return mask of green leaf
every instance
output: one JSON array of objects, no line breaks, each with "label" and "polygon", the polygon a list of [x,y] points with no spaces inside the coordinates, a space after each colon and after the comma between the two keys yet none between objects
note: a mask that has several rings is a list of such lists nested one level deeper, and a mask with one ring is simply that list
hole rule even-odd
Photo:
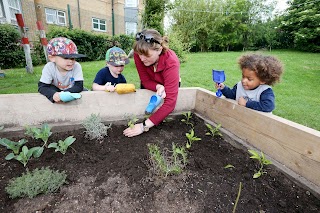
[{"label": "green leaf", "polygon": [[34,147],[30,149],[32,153],[32,155],[36,158],[40,157],[42,154],[44,150],[44,148],[42,147]]},{"label": "green leaf", "polygon": [[258,172],[254,174],[253,177],[254,179],[255,177],[255,179],[260,177],[262,175],[260,174],[262,173]]},{"label": "green leaf", "polygon": [[229,169],[234,168],[235,168],[233,165],[229,164],[224,167],[226,169],[231,168]]},{"label": "green leaf", "polygon": [[6,160],[10,160],[14,158],[15,157],[14,153],[12,153],[8,154],[5,158]]},{"label": "green leaf", "polygon": [[58,148],[58,147],[57,143],[50,143],[48,146],[48,148]]}]

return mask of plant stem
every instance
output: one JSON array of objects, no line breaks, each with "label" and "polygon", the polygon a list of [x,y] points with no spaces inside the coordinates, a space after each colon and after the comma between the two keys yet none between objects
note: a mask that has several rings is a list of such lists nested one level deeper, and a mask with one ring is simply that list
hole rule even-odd
[{"label": "plant stem", "polygon": [[242,188],[242,182],[240,182],[238,193],[235,203],[234,207],[232,212],[235,213],[236,212],[236,208],[239,200]]}]

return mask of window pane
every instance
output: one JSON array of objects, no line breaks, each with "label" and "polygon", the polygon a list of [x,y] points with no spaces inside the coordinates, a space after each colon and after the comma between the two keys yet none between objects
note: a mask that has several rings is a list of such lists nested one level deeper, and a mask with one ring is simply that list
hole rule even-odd
[{"label": "window pane", "polygon": [[99,28],[98,24],[94,23],[93,24],[93,28],[95,29],[99,29]]},{"label": "window pane", "polygon": [[137,7],[137,0],[126,0],[126,4],[125,2],[126,7]]},{"label": "window pane", "polygon": [[2,1],[0,0],[0,17],[4,17],[3,6],[2,5]]},{"label": "window pane", "polygon": [[100,20],[100,24],[105,24],[106,22],[104,20]]},{"label": "window pane", "polygon": [[10,0],[9,2],[8,0],[9,7],[12,7],[19,10],[19,5],[18,0]]},{"label": "window pane", "polygon": [[106,29],[105,25],[101,25],[100,27],[100,31],[101,30],[105,31]]}]

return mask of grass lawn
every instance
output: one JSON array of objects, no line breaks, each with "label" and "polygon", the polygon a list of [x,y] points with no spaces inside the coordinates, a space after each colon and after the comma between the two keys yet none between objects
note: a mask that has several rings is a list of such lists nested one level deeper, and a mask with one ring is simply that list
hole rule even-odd
[{"label": "grass lawn", "polygon": [[[265,52],[265,54],[273,55],[279,58],[284,64],[285,71],[281,82],[273,87],[276,98],[276,108],[272,113],[276,115],[320,131],[320,54],[314,53],[307,53],[283,50],[279,51]],[[187,62],[181,64],[181,69],[182,87],[201,87],[215,92],[211,74],[211,69],[225,70],[226,76],[226,84],[232,88],[241,78],[241,72],[238,67],[237,60],[244,52],[221,52],[219,53],[193,53],[187,54]],[[23,93],[37,93],[37,84],[40,78],[43,66],[36,66],[33,74],[27,74],[25,69],[15,69],[5,70],[6,78],[0,78],[0,94]],[[94,62],[82,62],[81,64],[83,69],[85,81],[85,87],[91,89],[92,82],[97,72],[105,65],[105,61],[96,61]],[[127,65],[123,73],[129,83],[134,83],[139,89],[139,78],[134,66],[133,59],[131,63]]]}]

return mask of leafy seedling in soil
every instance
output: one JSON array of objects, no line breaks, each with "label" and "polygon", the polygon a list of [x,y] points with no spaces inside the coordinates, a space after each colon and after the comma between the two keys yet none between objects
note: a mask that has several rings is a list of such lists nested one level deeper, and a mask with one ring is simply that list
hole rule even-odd
[{"label": "leafy seedling in soil", "polygon": [[12,150],[14,155],[18,155],[20,151],[21,146],[23,146],[26,142],[27,144],[27,140],[23,139],[22,139],[17,142],[12,141],[5,138],[1,138],[3,139],[0,139],[0,144],[6,147],[7,149]]},{"label": "leafy seedling in soil", "polygon": [[32,127],[26,126],[26,130],[25,134],[31,137],[36,139],[40,139],[44,142],[44,146],[47,146],[47,142],[49,137],[50,137],[52,133],[51,131],[51,127],[47,126],[49,125],[45,123],[40,127],[42,128]]},{"label": "leafy seedling in soil", "polygon": [[206,134],[204,134],[212,137],[218,136],[222,137],[222,135],[220,131],[221,125],[222,124],[218,124],[215,128],[209,124],[206,124],[207,130]]},{"label": "leafy seedling in soil", "polygon": [[272,164],[272,162],[270,160],[266,159],[265,154],[264,156],[263,152],[259,152],[262,154],[260,156],[259,153],[254,150],[248,150],[251,155],[250,157],[251,159],[255,159],[259,161],[260,167],[259,165],[259,169],[253,176],[253,178],[258,178],[262,175],[268,173],[264,170],[264,166]]},{"label": "leafy seedling in soil", "polygon": [[[161,152],[159,147],[155,144],[148,144],[148,148],[149,152],[151,167],[154,173],[160,176],[162,176],[167,177],[168,175],[175,174],[179,174],[184,170],[182,169],[186,166],[187,160],[187,154],[184,147],[180,147],[176,146],[173,142],[172,147],[172,151],[165,150]],[[169,154],[171,151],[172,155],[170,156]]]},{"label": "leafy seedling in soil", "polygon": [[55,152],[59,151],[60,152],[65,155],[68,148],[68,147],[77,139],[72,137],[74,136],[70,136],[68,137],[64,140],[59,140],[59,142],[57,143],[50,143],[48,146],[48,148],[55,148]]},{"label": "leafy seedling in soil", "polygon": [[48,168],[41,168],[40,170],[36,169],[31,172],[28,171],[21,176],[16,178],[11,179],[5,189],[11,199],[18,198],[27,197],[32,198],[40,194],[46,194],[56,192],[66,181],[67,176],[64,172],[54,171]]},{"label": "leafy seedling in soil", "polygon": [[85,137],[90,139],[91,140],[95,139],[99,141],[102,141],[106,135],[107,137],[108,135],[108,129],[110,129],[112,125],[111,123],[108,125],[103,124],[100,116],[96,114],[92,114],[86,118],[82,123],[82,124],[85,129]]},{"label": "leafy seedling in soil", "polygon": [[131,128],[134,128],[134,126],[139,119],[134,116],[133,116],[131,117],[130,117],[128,121],[127,126]]},{"label": "leafy seedling in soil", "polygon": [[187,139],[186,148],[189,149],[190,149],[194,141],[199,141],[202,139],[196,136],[195,135],[194,129],[192,129],[187,133],[186,134]]},{"label": "leafy seedling in soil", "polygon": [[5,159],[8,160],[15,159],[20,162],[24,165],[24,167],[26,166],[29,160],[32,156],[35,158],[36,158],[40,157],[43,152],[44,148],[42,147],[34,147],[30,149],[29,150],[27,146],[23,146],[22,149],[22,151],[17,155],[13,154],[15,153],[9,153],[11,154],[7,155]]},{"label": "leafy seedling in soil", "polygon": [[191,122],[192,118],[192,113],[189,111],[181,114],[185,117],[182,119],[181,120],[181,121],[188,125],[190,125],[192,127],[195,125]]}]

